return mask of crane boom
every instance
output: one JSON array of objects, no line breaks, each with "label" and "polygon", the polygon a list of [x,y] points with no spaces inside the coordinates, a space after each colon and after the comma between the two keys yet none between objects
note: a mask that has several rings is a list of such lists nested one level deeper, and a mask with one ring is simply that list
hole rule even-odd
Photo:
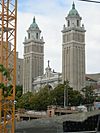
[{"label": "crane boom", "polygon": [[[16,76],[16,31],[17,13],[17,0],[0,0],[0,133],[7,133],[9,132],[14,133],[14,129],[15,113],[15,107],[14,102],[15,98],[15,94]],[[8,71],[10,76],[8,78]]]},{"label": "crane boom", "polygon": [[96,1],[90,0],[78,0],[80,1],[91,2],[96,3],[100,3],[100,1]]}]

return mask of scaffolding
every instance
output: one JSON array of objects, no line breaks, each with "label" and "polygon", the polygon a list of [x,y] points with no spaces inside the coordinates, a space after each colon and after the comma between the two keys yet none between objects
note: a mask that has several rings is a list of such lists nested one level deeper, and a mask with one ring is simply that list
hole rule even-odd
[{"label": "scaffolding", "polygon": [[12,86],[10,90],[10,94],[5,96],[5,92],[1,87],[0,90],[0,133],[14,133],[15,119],[15,103],[14,105],[15,98],[15,94],[16,76],[16,30],[17,12],[17,0],[0,0],[0,65],[8,71],[10,71],[9,72],[11,79],[9,80],[2,71],[1,73],[0,71],[0,83],[3,83],[6,88],[7,89],[10,84]]}]

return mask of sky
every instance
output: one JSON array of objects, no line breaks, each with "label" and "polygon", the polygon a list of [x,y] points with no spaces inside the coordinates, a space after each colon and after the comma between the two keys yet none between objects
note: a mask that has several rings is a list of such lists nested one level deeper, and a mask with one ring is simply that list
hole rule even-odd
[{"label": "sky", "polygon": [[[62,72],[62,35],[61,31],[63,27],[64,23],[66,26],[66,22],[65,18],[68,14],[72,7],[73,0],[18,0],[17,27],[17,50],[19,53],[19,57],[23,58],[23,50],[24,46],[23,44],[25,36],[27,36],[27,31],[29,27],[33,20],[34,15],[36,19],[36,22],[42,32],[41,31],[41,36],[43,36],[45,42],[44,47],[44,68],[48,67],[47,66],[47,61],[50,60],[50,67],[56,71],[57,72]],[[100,4],[94,3],[85,2],[77,0],[74,0],[75,6],[78,12],[82,18],[82,24],[84,24],[86,31],[85,37],[86,36],[85,43],[86,45],[85,50],[86,56],[85,54],[86,60],[86,73],[100,73]]]}]

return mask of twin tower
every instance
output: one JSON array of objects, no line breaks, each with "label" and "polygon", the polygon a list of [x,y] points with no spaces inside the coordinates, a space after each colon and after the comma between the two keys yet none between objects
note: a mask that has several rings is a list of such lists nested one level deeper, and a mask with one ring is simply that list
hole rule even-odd
[{"label": "twin tower", "polygon": [[[66,18],[67,26],[64,25],[63,27],[62,34],[62,83],[65,81],[69,81],[70,86],[74,88],[73,89],[80,91],[85,84],[85,32],[84,25],[81,26],[81,19],[82,19],[79,14],[75,8],[75,4],[73,2],[72,7],[71,11],[70,9],[68,16]],[[33,91],[32,88],[32,84],[35,78],[35,77],[43,75],[44,65],[44,44],[43,37],[39,37],[41,32],[37,24],[36,23],[35,18],[34,18],[32,23],[27,31],[28,35],[27,39],[25,36],[24,47],[24,61],[23,70],[24,68],[23,75],[23,93],[25,93],[29,91]]]}]

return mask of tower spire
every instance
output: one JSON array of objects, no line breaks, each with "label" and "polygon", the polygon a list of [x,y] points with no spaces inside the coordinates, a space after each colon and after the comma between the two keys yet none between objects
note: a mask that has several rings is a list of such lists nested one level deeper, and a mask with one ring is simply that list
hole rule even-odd
[{"label": "tower spire", "polygon": [[75,5],[73,0],[72,9],[75,9]]},{"label": "tower spire", "polygon": [[35,17],[34,15],[33,22],[34,24],[35,22]]}]

